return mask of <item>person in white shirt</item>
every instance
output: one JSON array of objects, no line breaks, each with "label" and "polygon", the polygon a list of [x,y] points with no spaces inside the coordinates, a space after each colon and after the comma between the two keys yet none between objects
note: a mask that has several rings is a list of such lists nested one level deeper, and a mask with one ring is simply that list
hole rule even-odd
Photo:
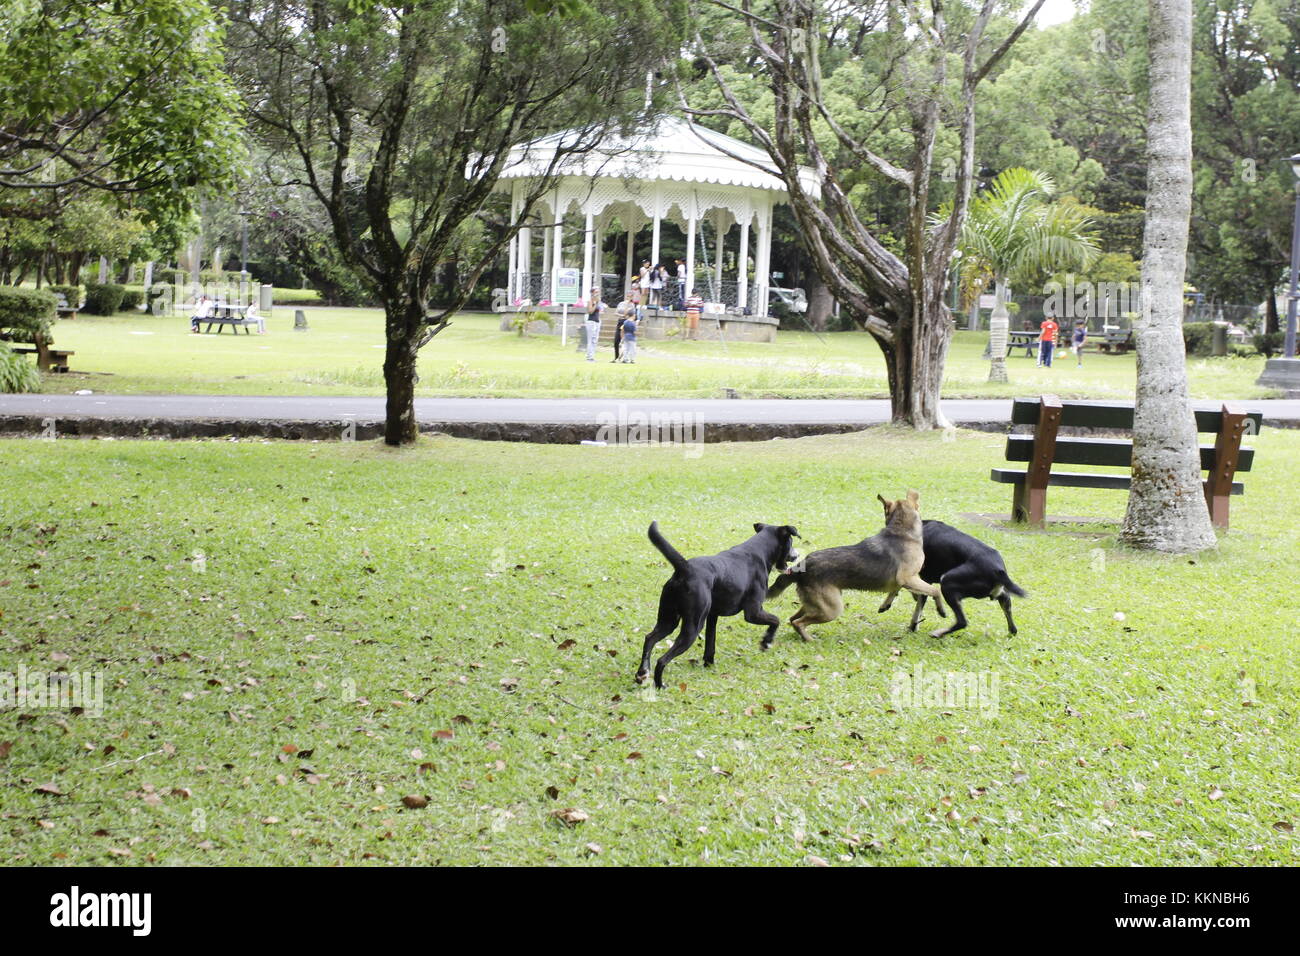
[{"label": "person in white shirt", "polygon": [[257,325],[259,334],[266,334],[265,320],[257,311],[257,307],[255,303],[250,303],[244,312],[243,317],[246,323],[251,322]]},{"label": "person in white shirt", "polygon": [[205,295],[201,295],[196,303],[195,313],[191,316],[191,329],[192,333],[196,334],[200,332],[199,326],[201,321],[210,317],[213,310],[213,302]]}]

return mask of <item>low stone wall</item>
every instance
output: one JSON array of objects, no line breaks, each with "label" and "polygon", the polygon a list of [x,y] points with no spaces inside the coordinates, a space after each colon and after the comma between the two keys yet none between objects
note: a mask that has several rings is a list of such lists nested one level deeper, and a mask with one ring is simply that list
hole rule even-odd
[{"label": "low stone wall", "polygon": [[[695,338],[699,340],[712,341],[736,341],[770,343],[775,341],[780,320],[769,316],[746,316],[733,313],[713,314],[701,314]],[[650,341],[680,338],[685,332],[686,314],[681,312],[649,310],[638,331],[638,338]],[[530,335],[559,335],[561,331],[561,311],[549,307],[541,310],[551,313],[553,323],[549,326],[543,321],[530,322],[527,330]],[[581,326],[585,320],[580,310],[570,309],[568,319],[568,333],[570,337],[581,334]],[[502,331],[513,331],[512,324],[515,316],[513,312],[501,313],[500,327]],[[602,326],[613,321],[612,309],[602,318]]]}]

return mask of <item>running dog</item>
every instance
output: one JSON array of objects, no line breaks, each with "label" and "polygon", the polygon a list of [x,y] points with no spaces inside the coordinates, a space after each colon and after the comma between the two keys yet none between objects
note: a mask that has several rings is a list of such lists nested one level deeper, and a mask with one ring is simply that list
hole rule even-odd
[{"label": "running dog", "polygon": [[763,610],[771,568],[783,569],[797,557],[792,540],[800,536],[793,526],[755,523],[755,534],[746,541],[716,555],[686,559],[660,534],[656,521],[648,529],[649,539],[675,569],[673,575],[662,587],[656,626],[645,638],[641,662],[634,679],[641,684],[648,678],[651,654],[656,644],[681,624],[681,629],[672,645],[657,661],[654,673],[655,687],[662,688],[665,665],[691,647],[702,629],[705,633],[704,666],[714,664],[717,618],[743,612],[746,622],[768,627],[761,646],[766,649],[780,623],[777,617]]},{"label": "running dog", "polygon": [[[938,520],[923,520],[924,564],[920,573],[923,580],[937,585],[953,612],[954,622],[950,627],[932,632],[932,637],[942,637],[965,628],[968,624],[961,603],[964,598],[995,599],[1000,604],[1005,615],[1010,636],[1018,634],[1011,612],[1011,595],[1024,598],[1027,594],[1009,577],[1002,557],[998,551],[985,543]],[[926,601],[926,594],[914,593],[915,605],[909,629],[916,632]],[[892,601],[892,595],[880,610],[887,610]]]},{"label": "running dog", "polygon": [[[888,595],[880,610],[887,610],[900,588],[934,598],[940,614],[945,614],[940,590],[920,577],[924,556],[918,492],[911,490],[906,498],[892,501],[877,496],[884,507],[886,527],[877,534],[853,545],[813,551],[801,564],[781,574],[767,592],[768,599],[776,597],[792,584],[796,585],[801,605],[789,622],[804,641],[810,640],[806,626],[834,621],[843,611],[843,590],[884,591]],[[764,649],[771,644],[772,630],[764,642]]]}]

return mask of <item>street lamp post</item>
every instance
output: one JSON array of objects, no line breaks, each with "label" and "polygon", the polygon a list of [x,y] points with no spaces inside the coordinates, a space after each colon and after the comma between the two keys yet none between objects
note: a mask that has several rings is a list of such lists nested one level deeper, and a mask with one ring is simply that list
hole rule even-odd
[{"label": "street lamp post", "polygon": [[1296,353],[1297,309],[1300,304],[1300,152],[1288,158],[1294,176],[1295,200],[1291,253],[1290,278],[1287,311],[1287,323],[1283,353],[1285,358],[1294,360]]},{"label": "street lamp post", "polygon": [[248,210],[241,210],[239,214],[242,220],[241,229],[241,273],[244,281],[247,281],[248,275],[247,265],[248,247],[248,220],[252,213]]},{"label": "street lamp post", "polygon": [[1300,360],[1296,356],[1297,312],[1300,307],[1300,152],[1287,159],[1294,176],[1295,200],[1288,297],[1287,302],[1287,320],[1282,357],[1267,360],[1263,373],[1256,382],[1261,386],[1282,389],[1288,397],[1300,396]]}]

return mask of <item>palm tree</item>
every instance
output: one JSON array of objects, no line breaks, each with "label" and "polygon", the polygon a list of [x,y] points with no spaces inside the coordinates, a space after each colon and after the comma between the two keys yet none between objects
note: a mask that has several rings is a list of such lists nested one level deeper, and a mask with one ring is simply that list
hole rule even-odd
[{"label": "palm tree", "polygon": [[987,192],[974,198],[960,238],[962,288],[975,295],[992,281],[997,295],[990,328],[991,367],[989,381],[1007,382],[1005,359],[1009,317],[1006,303],[1010,284],[1028,283],[1054,272],[1087,267],[1099,253],[1091,219],[1078,204],[1048,201],[1056,187],[1052,179],[1043,173],[1017,167],[1005,170],[995,178]]}]

